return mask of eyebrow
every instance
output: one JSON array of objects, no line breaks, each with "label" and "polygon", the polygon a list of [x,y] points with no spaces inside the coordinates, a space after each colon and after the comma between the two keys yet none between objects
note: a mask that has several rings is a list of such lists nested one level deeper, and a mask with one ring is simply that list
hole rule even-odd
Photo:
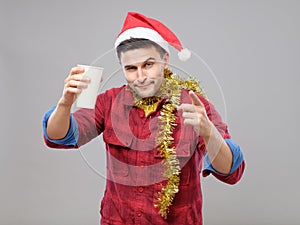
[{"label": "eyebrow", "polygon": [[[142,62],[143,63],[145,63],[149,61],[156,60],[154,57],[149,57],[149,58]],[[124,68],[126,69],[130,68],[134,68],[137,66],[131,65],[125,65]]]}]

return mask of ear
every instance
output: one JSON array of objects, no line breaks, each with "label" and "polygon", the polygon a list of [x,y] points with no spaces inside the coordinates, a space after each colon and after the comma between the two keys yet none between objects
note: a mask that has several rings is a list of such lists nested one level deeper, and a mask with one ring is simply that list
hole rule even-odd
[{"label": "ear", "polygon": [[164,65],[164,69],[167,69],[168,68],[169,58],[169,53],[165,53],[164,58],[163,56]]}]

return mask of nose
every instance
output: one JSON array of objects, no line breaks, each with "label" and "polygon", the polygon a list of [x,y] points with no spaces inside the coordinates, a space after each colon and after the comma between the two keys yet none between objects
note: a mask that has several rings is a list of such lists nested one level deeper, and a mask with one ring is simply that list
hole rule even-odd
[{"label": "nose", "polygon": [[142,68],[139,67],[137,70],[137,78],[138,82],[143,83],[146,79],[147,77]]}]

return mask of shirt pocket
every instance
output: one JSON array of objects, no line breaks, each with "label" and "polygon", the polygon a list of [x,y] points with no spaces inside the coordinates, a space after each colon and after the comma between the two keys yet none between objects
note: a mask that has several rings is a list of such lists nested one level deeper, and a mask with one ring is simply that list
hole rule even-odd
[{"label": "shirt pocket", "polygon": [[110,128],[106,130],[104,134],[103,134],[106,145],[107,155],[106,153],[107,161],[106,159],[107,165],[107,175],[109,180],[119,183],[123,184],[127,184],[129,180],[125,179],[125,178],[129,176],[129,153],[133,138],[128,135],[125,139],[125,135],[124,132],[120,138],[116,134],[115,129]]},{"label": "shirt pocket", "polygon": [[120,149],[126,148],[128,149],[131,147],[132,143],[134,137],[133,134],[127,131],[127,132],[121,129],[116,127],[117,128],[107,127],[103,133],[103,138],[106,144],[107,143],[110,147],[110,145],[119,146]]}]

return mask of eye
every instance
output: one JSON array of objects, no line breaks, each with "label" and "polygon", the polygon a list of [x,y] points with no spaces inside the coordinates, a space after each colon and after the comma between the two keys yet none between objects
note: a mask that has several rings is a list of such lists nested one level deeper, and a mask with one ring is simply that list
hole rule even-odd
[{"label": "eye", "polygon": [[132,66],[127,66],[126,65],[125,70],[129,72],[134,72],[136,69],[136,67]]},{"label": "eye", "polygon": [[154,64],[154,62],[146,62],[144,66],[147,68],[149,68],[153,66]]}]

